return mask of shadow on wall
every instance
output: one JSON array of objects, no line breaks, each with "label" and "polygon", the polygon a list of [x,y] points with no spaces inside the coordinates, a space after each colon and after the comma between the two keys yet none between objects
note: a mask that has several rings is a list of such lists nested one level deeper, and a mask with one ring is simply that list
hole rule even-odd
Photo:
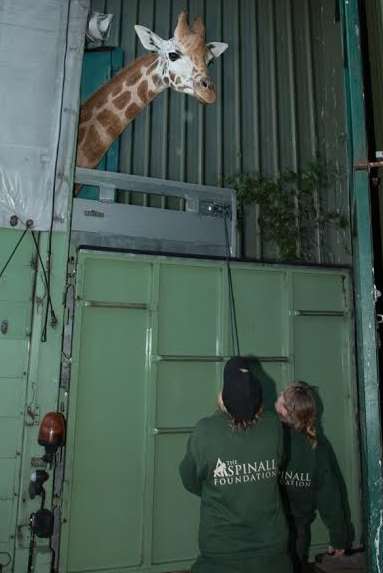
[{"label": "shadow on wall", "polygon": [[253,373],[260,381],[262,386],[263,398],[263,410],[274,410],[274,404],[277,399],[277,395],[276,384],[274,380],[267,374],[263,368],[261,363],[257,357],[252,355],[247,356],[251,363],[251,368]]}]

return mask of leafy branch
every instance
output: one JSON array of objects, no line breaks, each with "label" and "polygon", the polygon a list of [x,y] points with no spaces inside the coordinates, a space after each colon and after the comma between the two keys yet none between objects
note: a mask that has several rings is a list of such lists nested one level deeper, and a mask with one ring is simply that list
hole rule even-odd
[{"label": "leafy branch", "polygon": [[277,246],[280,258],[284,260],[309,260],[313,244],[313,228],[317,228],[322,234],[326,225],[330,224],[339,229],[347,229],[348,221],[346,217],[337,212],[325,209],[321,203],[325,191],[335,182],[338,175],[336,170],[324,165],[321,161],[316,161],[297,172],[289,170],[276,177],[255,176],[242,174],[228,179],[228,183],[235,189],[237,196],[239,225],[243,225],[245,210],[247,206],[254,204],[259,205],[259,225],[264,239],[270,241]]}]

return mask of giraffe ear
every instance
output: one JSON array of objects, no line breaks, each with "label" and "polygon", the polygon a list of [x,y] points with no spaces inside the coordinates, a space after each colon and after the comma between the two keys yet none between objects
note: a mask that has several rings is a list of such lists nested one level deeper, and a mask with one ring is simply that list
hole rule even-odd
[{"label": "giraffe ear", "polygon": [[214,59],[218,58],[228,47],[228,44],[219,42],[211,42],[206,45],[207,51],[207,59],[206,63],[208,63]]},{"label": "giraffe ear", "polygon": [[164,41],[163,39],[149,29],[143,26],[139,25],[135,25],[134,27],[137,34],[144,48],[149,51],[156,52],[160,51],[162,45]]}]

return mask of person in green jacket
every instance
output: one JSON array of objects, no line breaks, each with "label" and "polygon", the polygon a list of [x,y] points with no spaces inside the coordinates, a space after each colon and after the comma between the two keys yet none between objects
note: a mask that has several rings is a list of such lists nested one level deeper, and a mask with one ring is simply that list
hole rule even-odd
[{"label": "person in green jacket", "polygon": [[285,493],[286,507],[292,534],[292,551],[295,569],[297,573],[305,570],[311,541],[311,525],[318,511],[329,532],[330,544],[328,552],[336,557],[344,554],[348,533],[339,485],[328,442],[316,434],[316,403],[313,391],[309,385],[303,382],[296,382],[288,385],[276,401],[275,408],[284,425],[285,439],[285,462],[279,478]]},{"label": "person in green jacket", "polygon": [[282,457],[283,437],[280,422],[274,412],[262,413],[262,391],[260,383],[251,371],[249,359],[234,356],[225,364],[223,389],[219,399],[219,408],[216,413],[199,421],[189,439],[185,455],[180,465],[180,473],[184,488],[201,498],[200,509],[199,544],[200,554],[192,568],[193,573],[292,573],[292,566],[288,551],[288,530],[279,489],[279,464]]}]

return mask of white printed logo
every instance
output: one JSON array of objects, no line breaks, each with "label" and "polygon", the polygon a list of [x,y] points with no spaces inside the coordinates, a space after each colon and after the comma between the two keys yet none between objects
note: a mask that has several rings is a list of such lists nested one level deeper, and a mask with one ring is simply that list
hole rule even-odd
[{"label": "white printed logo", "polygon": [[227,471],[226,467],[227,468],[225,461],[224,463],[219,457],[214,471],[214,478],[224,477],[228,475]]},{"label": "white printed logo", "polygon": [[282,485],[287,486],[298,488],[310,488],[312,484],[312,481],[310,473],[302,473],[291,471],[281,471],[280,474],[280,481]]},{"label": "white printed logo", "polygon": [[277,464],[275,459],[269,459],[243,463],[237,461],[236,459],[223,461],[221,458],[218,458],[213,474],[214,486],[220,486],[233,485],[237,484],[263,480],[276,479],[278,474],[277,471]]}]

